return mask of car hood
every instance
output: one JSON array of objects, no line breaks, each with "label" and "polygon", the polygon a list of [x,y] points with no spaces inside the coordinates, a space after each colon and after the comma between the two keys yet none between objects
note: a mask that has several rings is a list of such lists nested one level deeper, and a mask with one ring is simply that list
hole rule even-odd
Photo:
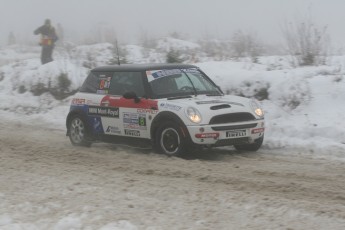
[{"label": "car hood", "polygon": [[161,109],[173,110],[175,111],[184,112],[186,108],[191,107],[195,108],[200,112],[202,116],[202,120],[201,124],[208,124],[210,120],[213,116],[230,113],[247,112],[252,114],[257,117],[253,112],[250,104],[251,100],[247,98],[236,96],[229,95],[219,96],[213,96],[200,95],[190,98],[179,99],[171,100],[160,100],[159,104]]}]

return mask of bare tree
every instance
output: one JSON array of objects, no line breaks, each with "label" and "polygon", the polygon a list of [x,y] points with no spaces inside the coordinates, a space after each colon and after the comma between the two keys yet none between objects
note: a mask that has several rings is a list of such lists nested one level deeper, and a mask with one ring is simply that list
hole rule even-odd
[{"label": "bare tree", "polygon": [[139,41],[141,45],[145,48],[154,49],[157,45],[157,39],[153,38],[145,29],[141,28],[139,37]]},{"label": "bare tree", "polygon": [[257,62],[257,57],[261,54],[263,49],[261,44],[257,38],[258,37],[253,34],[255,33],[245,33],[240,30],[237,30],[233,35],[231,41],[231,47],[233,55],[236,58],[247,57],[251,57],[253,62]]},{"label": "bare tree", "polygon": [[12,45],[16,44],[16,38],[13,32],[10,32],[9,36],[8,37],[8,45]]},{"label": "bare tree", "polygon": [[127,64],[128,62],[126,57],[128,54],[127,50],[123,47],[119,45],[117,39],[111,44],[113,45],[112,52],[112,57],[107,63],[107,64],[112,65],[114,65]]},{"label": "bare tree", "polygon": [[301,21],[293,23],[291,22],[286,22],[282,29],[283,36],[286,45],[287,51],[293,58],[292,62],[295,65],[301,66],[306,65],[316,65],[323,64],[328,54],[329,49],[330,45],[330,37],[327,30],[327,26],[320,27],[313,22],[310,15]]}]

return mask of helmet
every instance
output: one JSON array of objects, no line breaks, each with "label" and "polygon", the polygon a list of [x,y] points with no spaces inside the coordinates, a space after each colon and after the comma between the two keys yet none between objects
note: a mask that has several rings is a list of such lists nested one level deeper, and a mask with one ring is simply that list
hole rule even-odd
[{"label": "helmet", "polygon": [[50,25],[51,24],[51,20],[50,19],[46,19],[44,23],[46,25]]}]

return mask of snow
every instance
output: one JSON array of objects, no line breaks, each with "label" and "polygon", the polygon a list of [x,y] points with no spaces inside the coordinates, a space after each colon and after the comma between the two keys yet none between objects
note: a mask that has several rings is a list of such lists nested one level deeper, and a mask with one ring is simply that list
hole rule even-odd
[{"label": "snow", "polygon": [[197,44],[189,41],[179,40],[181,39],[171,38],[167,37],[167,38],[159,40],[157,47],[159,49],[163,50],[167,52],[172,49],[177,50],[189,50],[198,49],[200,46]]},{"label": "snow", "polygon": [[[268,94],[268,98],[264,98],[261,102],[265,111],[266,127],[265,140],[262,148],[267,150],[274,149],[284,154],[286,149],[297,149],[317,157],[330,158],[345,161],[344,151],[345,147],[345,82],[344,76],[345,56],[330,57],[326,64],[322,66],[292,68],[289,64],[289,57],[278,56],[260,57],[257,63],[253,63],[245,59],[236,61],[202,61],[194,64],[199,67],[207,74],[227,93],[234,93],[253,98],[261,89]],[[112,44],[106,43],[102,44],[77,46],[70,51],[58,46],[54,53],[55,61],[45,65],[40,64],[38,47],[0,47],[0,116],[5,119],[33,123],[40,123],[44,122],[54,124],[57,129],[65,129],[65,119],[69,109],[70,97],[63,100],[57,100],[48,91],[36,97],[29,89],[39,84],[54,86],[58,84],[57,78],[62,73],[66,74],[71,82],[68,91],[72,92],[81,85],[87,74],[89,66],[105,65],[112,57]],[[143,54],[144,48],[136,45],[127,45],[128,61],[135,63],[162,61],[164,56],[154,50],[148,50]],[[54,226],[54,230],[75,229],[80,229],[82,225],[82,217],[71,214],[61,218]],[[180,49],[198,49],[198,44],[170,38],[159,42],[160,49],[165,50],[169,47]],[[38,229],[33,225],[29,223],[16,224],[11,217],[6,214],[0,213],[0,229]],[[124,220],[118,222],[106,223],[99,230],[135,230],[139,228],[129,222]],[[25,92],[21,92],[20,86],[25,87]],[[290,213],[289,215],[299,215],[299,213]]]}]

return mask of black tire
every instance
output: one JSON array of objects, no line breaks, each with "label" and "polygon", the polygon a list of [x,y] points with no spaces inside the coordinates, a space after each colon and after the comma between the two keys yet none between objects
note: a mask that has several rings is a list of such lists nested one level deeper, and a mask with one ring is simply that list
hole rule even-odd
[{"label": "black tire", "polygon": [[235,149],[239,151],[255,151],[259,150],[263,143],[264,137],[264,136],[261,137],[255,140],[255,142],[251,144],[238,145],[234,145]]},{"label": "black tire", "polygon": [[90,147],[92,142],[88,140],[89,135],[87,126],[85,121],[80,115],[76,115],[72,117],[69,123],[69,138],[72,144],[72,145],[79,146]]},{"label": "black tire", "polygon": [[173,156],[182,157],[186,155],[190,145],[188,140],[190,139],[186,137],[185,137],[182,132],[182,127],[174,123],[169,121],[170,122],[165,122],[158,127],[155,137],[155,149],[160,153],[164,154],[168,156]]}]

